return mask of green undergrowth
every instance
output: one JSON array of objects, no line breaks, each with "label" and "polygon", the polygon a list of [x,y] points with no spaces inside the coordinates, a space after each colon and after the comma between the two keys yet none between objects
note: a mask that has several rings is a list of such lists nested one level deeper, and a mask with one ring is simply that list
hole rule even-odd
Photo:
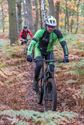
[{"label": "green undergrowth", "polygon": [[79,62],[75,62],[74,61],[73,70],[69,71],[71,72],[75,73],[73,74],[84,75],[84,59],[81,60],[77,61]]},{"label": "green undergrowth", "polygon": [[7,57],[14,57],[12,58],[19,56],[17,57],[21,57],[20,52],[21,54],[21,47],[17,44],[12,45],[10,46],[9,42],[6,41],[5,43],[4,40],[0,46],[0,51]]},{"label": "green undergrowth", "polygon": [[[7,46],[4,48],[4,52],[7,56],[15,58],[14,57],[21,57],[20,52],[21,51],[19,46],[15,45],[16,46]],[[18,55],[19,56],[17,56],[17,55]]]},{"label": "green undergrowth", "polygon": [[59,125],[63,122],[67,123],[68,122],[72,120],[77,117],[77,114],[73,112],[66,112],[68,111],[62,112],[54,112],[50,111],[42,113],[43,112],[38,112],[30,110],[22,110],[18,111],[12,110],[3,110],[5,111],[0,111],[0,116],[4,116],[3,115],[11,118],[12,119],[10,120],[15,122],[15,125],[28,125],[28,121],[29,123],[30,121],[35,125]]},{"label": "green undergrowth", "polygon": [[82,42],[78,44],[78,48],[84,51],[84,42]]},{"label": "green undergrowth", "polygon": [[68,33],[64,35],[65,39],[69,42],[67,43],[72,43],[76,41],[77,41],[77,35],[76,34],[72,34]]},{"label": "green undergrowth", "polygon": [[7,45],[7,46],[2,47],[0,50],[2,54],[0,60],[0,68],[4,68],[4,67],[8,66],[6,62],[10,60],[10,64],[11,63],[10,65],[15,65],[20,64],[23,62],[24,62],[24,54],[20,49],[18,46],[11,46]]},{"label": "green undergrowth", "polygon": [[81,76],[79,75],[84,75],[84,68],[83,70],[81,69],[74,69],[76,70],[71,70],[70,69],[69,74],[74,75]]},{"label": "green undergrowth", "polygon": [[5,63],[1,63],[0,61],[0,69],[6,67],[6,64]]},{"label": "green undergrowth", "polygon": [[[77,73],[81,74],[79,75],[84,74],[84,58],[82,57],[78,60],[70,61],[67,66],[68,66],[69,70],[70,68],[69,73],[72,72],[74,73],[72,74],[79,74]],[[63,63],[59,63],[57,64],[64,65]]]},{"label": "green undergrowth", "polygon": [[81,97],[84,101],[84,84],[80,86],[81,93]]}]

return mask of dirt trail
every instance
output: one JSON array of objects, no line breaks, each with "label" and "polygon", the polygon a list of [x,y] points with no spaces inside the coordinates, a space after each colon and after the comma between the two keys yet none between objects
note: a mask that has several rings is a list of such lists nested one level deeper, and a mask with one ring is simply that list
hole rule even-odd
[{"label": "dirt trail", "polygon": [[[24,109],[32,110],[37,111],[43,111],[43,106],[37,104],[37,96],[33,90],[32,89],[33,75],[34,69],[34,65],[27,62],[25,57],[20,48],[18,54],[16,51],[11,57],[9,56],[5,56],[5,53],[0,52],[0,63],[1,61],[0,68],[0,110],[11,109],[17,110]],[[58,97],[57,111],[73,111],[83,115],[84,111],[83,106],[84,102],[81,101],[80,93],[81,93],[80,89],[80,85],[83,85],[84,81],[84,74],[75,74],[74,71],[77,67],[77,64],[79,64],[79,58],[82,57],[84,56],[80,56],[84,54],[83,52],[78,51],[78,47],[77,50],[77,51],[71,53],[75,58],[70,58],[72,60],[67,64],[61,64],[57,63],[56,69],[55,78],[57,82],[56,85],[57,85]],[[84,70],[84,67],[80,67],[79,69]],[[80,57],[78,58],[75,57]],[[75,61],[73,60],[75,59]],[[82,123],[80,124],[82,125]]]}]

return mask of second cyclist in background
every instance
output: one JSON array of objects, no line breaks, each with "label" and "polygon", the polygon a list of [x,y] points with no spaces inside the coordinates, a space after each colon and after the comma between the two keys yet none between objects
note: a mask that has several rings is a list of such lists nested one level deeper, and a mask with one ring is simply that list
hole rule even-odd
[{"label": "second cyclist in background", "polygon": [[20,33],[19,38],[21,42],[21,45],[27,44],[28,40],[28,38],[27,40],[28,35],[32,38],[33,37],[33,33],[29,30],[27,26],[24,26]]}]

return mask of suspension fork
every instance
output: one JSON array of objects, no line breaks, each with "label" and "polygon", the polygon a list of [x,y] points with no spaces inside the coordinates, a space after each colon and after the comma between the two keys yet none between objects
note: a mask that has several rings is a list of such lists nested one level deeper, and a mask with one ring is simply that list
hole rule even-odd
[{"label": "suspension fork", "polygon": [[43,87],[43,93],[44,91],[43,95],[43,99],[45,99],[46,95],[46,82],[47,80],[45,68],[45,62],[43,62],[43,68],[42,66],[43,74],[43,85],[42,83]]}]

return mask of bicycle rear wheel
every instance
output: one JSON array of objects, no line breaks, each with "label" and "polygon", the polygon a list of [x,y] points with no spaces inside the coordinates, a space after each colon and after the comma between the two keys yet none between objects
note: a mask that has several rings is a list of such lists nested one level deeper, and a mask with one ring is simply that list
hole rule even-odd
[{"label": "bicycle rear wheel", "polygon": [[44,90],[43,99],[44,111],[50,110],[55,111],[56,111],[57,103],[57,93],[56,86],[55,82],[53,78],[49,78],[44,85]]}]

